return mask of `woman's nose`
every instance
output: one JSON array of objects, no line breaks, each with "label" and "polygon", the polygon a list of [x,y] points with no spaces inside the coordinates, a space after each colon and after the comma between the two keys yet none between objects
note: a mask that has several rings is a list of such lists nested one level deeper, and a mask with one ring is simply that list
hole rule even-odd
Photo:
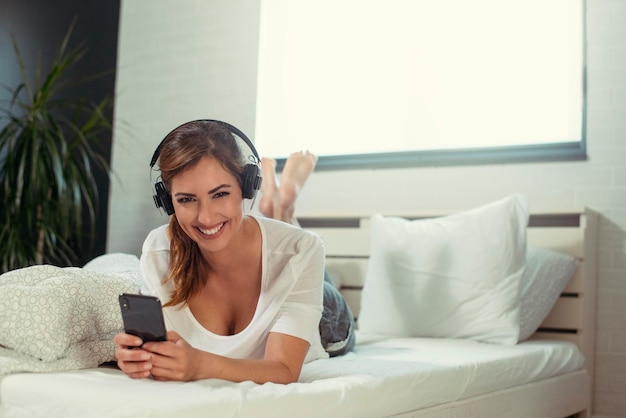
[{"label": "woman's nose", "polygon": [[213,209],[211,204],[205,200],[200,200],[197,206],[198,210],[197,215],[198,222],[199,222],[207,226],[211,225],[213,218]]}]

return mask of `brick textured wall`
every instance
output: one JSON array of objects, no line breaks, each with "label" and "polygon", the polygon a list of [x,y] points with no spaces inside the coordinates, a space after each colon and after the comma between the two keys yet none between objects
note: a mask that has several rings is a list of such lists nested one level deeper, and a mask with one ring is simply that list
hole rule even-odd
[{"label": "brick textured wall", "polygon": [[581,187],[576,190],[576,198],[582,202],[588,202],[600,210],[604,216],[600,237],[598,320],[594,413],[600,416],[615,417],[626,417],[626,41],[626,2],[622,0],[590,0],[588,6],[589,140],[590,144],[597,142],[597,161],[592,162],[612,173],[606,184]]}]

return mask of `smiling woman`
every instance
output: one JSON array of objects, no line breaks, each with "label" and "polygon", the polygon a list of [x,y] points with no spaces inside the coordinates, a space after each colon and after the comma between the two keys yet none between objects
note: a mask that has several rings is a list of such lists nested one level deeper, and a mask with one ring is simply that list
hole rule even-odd
[{"label": "smiling woman", "polygon": [[[261,184],[258,154],[245,135],[231,125],[216,120],[198,120],[183,124],[168,134],[155,151],[151,166],[158,164],[160,179],[155,186],[155,202],[171,216],[169,223],[151,231],[143,244],[140,262],[144,292],[157,296],[164,304],[164,317],[169,341],[144,343],[139,337],[123,333],[116,335],[118,365],[129,377],[184,381],[212,378],[239,381],[289,383],[297,380],[304,362],[345,353],[354,346],[353,319],[343,298],[324,276],[324,250],[319,236],[286,222],[249,214],[244,209],[244,200],[255,198]],[[234,134],[248,144],[255,157],[251,160],[243,156]],[[335,321],[339,312],[345,312],[345,321]]]},{"label": "smiling woman", "polygon": [[584,0],[463,0],[335,1],[329,0],[292,2],[284,0],[262,1],[261,12],[256,129],[256,143],[271,155],[285,156],[294,148],[304,148],[314,143],[320,159],[317,168],[352,168],[360,166],[451,164],[551,159],[585,159],[584,118],[585,114],[584,27]]}]

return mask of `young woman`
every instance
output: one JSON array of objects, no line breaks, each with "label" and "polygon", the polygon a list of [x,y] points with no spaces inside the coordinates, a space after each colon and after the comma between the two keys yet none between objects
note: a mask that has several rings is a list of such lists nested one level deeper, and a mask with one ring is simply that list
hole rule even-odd
[{"label": "young woman", "polygon": [[[145,291],[159,297],[164,304],[164,314],[168,330],[168,341],[144,343],[137,337],[123,333],[116,335],[118,365],[129,377],[184,381],[212,378],[241,381],[288,383],[297,381],[304,362],[347,352],[354,346],[353,319],[345,302],[325,278],[323,242],[317,236],[280,220],[246,214],[244,210],[244,197],[253,199],[255,191],[250,192],[247,176],[248,166],[233,136],[231,126],[218,121],[200,120],[181,125],[167,136],[157,150],[161,179],[172,214],[169,224],[155,229],[147,237],[142,248],[141,265]],[[267,215],[292,220],[295,196],[315,165],[316,157],[308,153],[297,153],[287,161],[280,187],[274,178],[272,161],[267,158],[263,172],[267,177],[263,187],[262,209]]]}]

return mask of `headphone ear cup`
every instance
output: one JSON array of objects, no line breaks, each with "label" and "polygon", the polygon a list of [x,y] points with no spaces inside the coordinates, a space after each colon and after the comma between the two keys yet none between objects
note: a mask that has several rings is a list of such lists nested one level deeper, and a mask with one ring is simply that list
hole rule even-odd
[{"label": "headphone ear cup", "polygon": [[260,169],[258,165],[252,164],[247,164],[244,169],[244,172],[242,178],[242,197],[245,199],[253,199],[260,188],[262,179],[260,173]]},{"label": "headphone ear cup", "polygon": [[155,183],[155,195],[153,196],[155,204],[157,208],[162,208],[169,216],[175,213],[172,200],[170,195],[167,191],[165,186],[163,182],[159,181],[160,182]]}]

